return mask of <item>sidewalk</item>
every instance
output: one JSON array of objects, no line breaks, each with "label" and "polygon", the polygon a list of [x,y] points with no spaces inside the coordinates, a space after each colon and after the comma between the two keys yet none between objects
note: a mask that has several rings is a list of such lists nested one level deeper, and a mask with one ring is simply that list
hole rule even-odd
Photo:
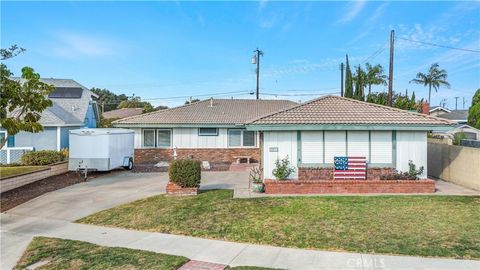
[{"label": "sidewalk", "polygon": [[[213,240],[184,236],[130,230],[72,223],[67,221],[9,214],[1,214],[1,234],[2,258],[1,269],[11,269],[31,239],[35,236],[42,236],[63,238],[84,241],[106,246],[117,246],[183,256],[196,260],[235,266],[255,266],[288,269],[359,269],[363,270],[384,269],[465,269],[480,270],[480,261],[427,258],[400,256],[375,255],[341,252],[334,252],[296,249]],[[10,249],[4,253],[6,247]]]}]

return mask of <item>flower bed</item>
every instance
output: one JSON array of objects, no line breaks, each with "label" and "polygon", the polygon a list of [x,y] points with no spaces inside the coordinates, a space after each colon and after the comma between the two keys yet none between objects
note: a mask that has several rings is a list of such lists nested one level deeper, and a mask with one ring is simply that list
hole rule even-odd
[{"label": "flower bed", "polygon": [[275,180],[267,179],[264,181],[266,194],[355,194],[378,193],[435,193],[435,181],[429,179],[421,180],[279,180]]},{"label": "flower bed", "polygon": [[168,182],[166,187],[166,191],[167,195],[187,196],[190,195],[197,195],[198,193],[198,187],[182,187],[172,182]]}]

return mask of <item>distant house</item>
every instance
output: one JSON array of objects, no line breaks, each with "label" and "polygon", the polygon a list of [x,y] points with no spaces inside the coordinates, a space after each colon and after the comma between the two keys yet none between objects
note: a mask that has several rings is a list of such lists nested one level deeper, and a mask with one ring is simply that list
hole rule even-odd
[{"label": "distant house", "polygon": [[86,127],[93,128],[97,127],[98,115],[98,111],[95,100],[98,96],[76,81],[69,79],[41,79],[41,81],[54,86],[55,90],[47,97],[54,102],[52,106],[43,111],[39,122],[43,125],[44,131],[38,133],[20,132],[13,136],[8,135],[6,130],[0,128],[0,136],[7,137],[7,142],[1,152],[0,163],[7,163],[7,155],[9,162],[15,162],[19,160],[19,154],[16,154],[14,159],[10,154],[17,150],[58,150],[69,147],[69,130]]},{"label": "distant house", "polygon": [[468,120],[468,110],[450,110],[452,111],[441,113],[440,113],[436,116],[438,117],[450,120],[455,122],[459,124],[467,124]]},{"label": "distant house", "polygon": [[260,155],[261,139],[258,132],[246,130],[245,124],[249,121],[270,113],[296,105],[297,103],[285,100],[220,99],[208,99],[182,106],[129,117],[113,122],[113,126],[131,129],[135,130],[135,163],[156,163],[160,161],[167,161],[173,159],[175,154],[179,157],[190,157],[212,163],[226,163],[235,161],[237,156],[248,156],[252,158],[252,162],[260,162]]},{"label": "distant house", "polygon": [[433,116],[437,116],[442,114],[451,112],[450,110],[444,107],[440,106],[432,106],[429,111],[429,114]]},{"label": "distant house", "polygon": [[103,118],[108,119],[120,119],[133,116],[139,115],[143,113],[143,108],[120,108],[122,109],[118,109],[105,112],[102,113]]}]

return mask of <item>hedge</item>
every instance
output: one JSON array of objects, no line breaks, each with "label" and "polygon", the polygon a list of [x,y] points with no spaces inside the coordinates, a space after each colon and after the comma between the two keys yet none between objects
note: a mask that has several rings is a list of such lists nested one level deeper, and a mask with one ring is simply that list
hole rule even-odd
[{"label": "hedge", "polygon": [[66,159],[65,155],[62,153],[58,151],[48,150],[43,150],[41,151],[33,151],[26,153],[21,157],[21,161],[22,165],[29,166],[33,166],[48,165],[62,161]]},{"label": "hedge", "polygon": [[185,188],[196,187],[200,187],[201,175],[201,165],[200,161],[195,160],[191,159],[178,159],[170,162],[169,167],[169,180],[174,183],[180,186]]}]

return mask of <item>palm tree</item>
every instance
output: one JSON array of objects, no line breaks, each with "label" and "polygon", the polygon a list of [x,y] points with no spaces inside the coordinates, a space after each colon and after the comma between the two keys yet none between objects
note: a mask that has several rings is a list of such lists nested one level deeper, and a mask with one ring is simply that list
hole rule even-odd
[{"label": "palm tree", "polygon": [[367,86],[368,84],[368,95],[372,94],[371,93],[371,86],[374,85],[386,85],[387,83],[387,77],[384,73],[384,71],[383,67],[379,64],[373,66],[369,63],[366,63],[366,73],[365,82]]},{"label": "palm tree", "polygon": [[447,80],[447,71],[443,69],[439,69],[439,64],[434,62],[429,69],[427,74],[420,72],[417,73],[416,78],[410,81],[410,83],[422,84],[429,87],[428,104],[431,100],[431,92],[432,86],[436,93],[440,87],[440,86],[444,86],[450,89],[450,84]]}]

